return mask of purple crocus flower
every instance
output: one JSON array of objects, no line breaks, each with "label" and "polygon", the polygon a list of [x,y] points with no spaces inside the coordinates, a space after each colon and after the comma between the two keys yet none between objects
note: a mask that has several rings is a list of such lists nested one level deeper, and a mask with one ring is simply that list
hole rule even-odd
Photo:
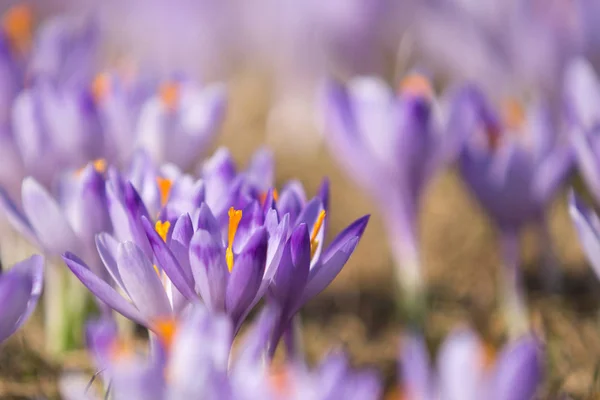
[{"label": "purple crocus flower", "polygon": [[185,170],[194,166],[203,152],[213,139],[225,115],[226,99],[225,88],[220,84],[216,84],[203,88],[189,80],[174,78],[161,85],[157,94],[149,98],[142,107],[137,127],[137,145],[146,149],[156,163],[173,162]]},{"label": "purple crocus flower", "polygon": [[35,308],[42,291],[43,279],[44,260],[40,255],[35,255],[25,260],[17,263],[8,270],[0,274],[0,304],[2,305],[0,309],[0,342],[2,342],[18,330],[27,320]]},{"label": "purple crocus flower", "polygon": [[[526,308],[519,268],[519,234],[524,225],[534,223],[541,227],[542,237],[547,244],[545,248],[550,249],[549,231],[544,213],[570,169],[572,158],[570,146],[562,142],[555,129],[549,111],[542,102],[532,102],[526,109],[514,100],[508,101],[501,111],[494,110],[482,93],[470,86],[455,101],[453,129],[465,132],[470,138],[460,156],[460,171],[467,185],[500,231],[500,244],[505,265],[503,278],[505,309],[512,330],[518,333],[527,326]],[[548,270],[548,283],[554,286],[559,278],[555,263],[546,263],[552,270]]]},{"label": "purple crocus flower", "polygon": [[417,218],[421,196],[428,182],[444,163],[456,153],[460,142],[452,130],[449,135],[443,135],[440,117],[432,89],[426,77],[416,72],[406,77],[399,94],[395,94],[386,84],[375,78],[356,78],[344,86],[331,81],[326,89],[324,117],[328,132],[327,139],[332,154],[355,181],[371,195],[385,216],[387,234],[391,249],[398,267],[398,280],[410,303],[417,300],[422,290],[422,277],[417,240]]},{"label": "purple crocus flower", "polygon": [[435,370],[431,365],[427,348],[422,338],[417,336],[404,337],[399,358],[399,378],[402,396],[408,400],[432,400],[436,399],[461,400],[489,399],[498,400],[532,400],[542,380],[542,354],[538,340],[532,336],[524,336],[504,346],[498,354],[491,357],[490,351],[471,330],[459,329],[450,334],[443,343],[439,351]]}]

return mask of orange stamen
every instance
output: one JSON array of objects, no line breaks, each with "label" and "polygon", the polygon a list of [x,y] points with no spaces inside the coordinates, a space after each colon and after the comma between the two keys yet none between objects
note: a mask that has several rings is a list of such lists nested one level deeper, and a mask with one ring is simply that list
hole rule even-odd
[{"label": "orange stamen", "polygon": [[31,47],[32,37],[33,14],[30,7],[24,4],[20,4],[12,7],[7,11],[4,14],[2,18],[2,27],[10,42],[14,50],[21,52],[27,51]]},{"label": "orange stamen", "polygon": [[121,339],[114,339],[110,345],[108,353],[110,358],[114,360],[120,360],[131,357],[135,353],[132,344],[128,341]]},{"label": "orange stamen", "polygon": [[153,324],[153,330],[157,335],[159,339],[168,351],[170,349],[174,338],[177,331],[177,323],[175,319],[169,317],[167,318],[160,318],[155,320]]},{"label": "orange stamen", "polygon": [[286,367],[275,367],[271,366],[269,376],[269,381],[270,385],[273,390],[274,394],[281,398],[285,398],[289,397],[291,391],[290,384],[290,375]]},{"label": "orange stamen", "polygon": [[500,109],[501,113],[502,120],[507,128],[514,131],[518,130],[522,127],[524,123],[526,118],[525,111],[521,103],[511,97],[503,102]]},{"label": "orange stamen", "polygon": [[429,80],[423,74],[413,73],[408,75],[401,81],[400,86],[400,93],[415,96],[429,97],[433,97],[434,93],[432,86]]},{"label": "orange stamen", "polygon": [[[107,163],[105,159],[97,159],[91,162],[91,163],[96,171],[101,174],[105,172],[107,167]],[[75,171],[75,175],[79,176],[82,174],[85,169],[85,167],[83,167]]]},{"label": "orange stamen", "polygon": [[160,194],[161,198],[161,205],[164,207],[168,200],[173,183],[170,179],[159,177],[156,178],[156,179]]},{"label": "orange stamen", "polygon": [[[261,205],[264,205],[265,202],[268,194],[268,192],[264,192],[260,194],[259,198]],[[278,193],[277,189],[273,189],[273,198],[277,203],[278,199]]]},{"label": "orange stamen", "polygon": [[490,369],[494,366],[496,359],[497,353],[496,348],[489,343],[484,343],[481,350],[482,362],[482,366],[486,369]]},{"label": "orange stamen", "polygon": [[163,222],[159,220],[155,223],[155,230],[166,243],[167,236],[171,223],[168,221]]},{"label": "orange stamen", "polygon": [[235,210],[232,206],[228,212],[229,219],[228,240],[228,245],[226,251],[226,262],[230,273],[233,269],[234,257],[232,247],[238,227],[242,217],[242,210]]},{"label": "orange stamen", "polygon": [[92,95],[95,101],[99,102],[106,98],[110,90],[110,78],[108,74],[104,73],[99,73],[94,79],[92,83],[91,88]]},{"label": "orange stamen", "polygon": [[159,91],[159,95],[163,104],[167,109],[172,111],[176,108],[179,98],[179,94],[180,90],[178,82],[169,81],[171,82],[166,82],[160,87]]},{"label": "orange stamen", "polygon": [[319,243],[320,242],[316,239],[322,226],[325,218],[326,214],[325,210],[321,210],[321,211],[318,216],[317,220],[314,225],[310,239],[310,243],[311,259],[312,259],[318,247]]}]

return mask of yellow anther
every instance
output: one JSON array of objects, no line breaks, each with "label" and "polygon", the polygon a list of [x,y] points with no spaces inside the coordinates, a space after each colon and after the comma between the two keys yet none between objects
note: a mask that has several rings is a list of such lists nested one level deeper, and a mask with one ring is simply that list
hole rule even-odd
[{"label": "yellow anther", "polygon": [[433,97],[434,93],[432,86],[429,80],[424,75],[416,73],[411,73],[402,80],[400,84],[400,93],[405,94],[416,96]]},{"label": "yellow anther", "polygon": [[520,102],[513,98],[508,98],[502,103],[501,108],[501,117],[504,124],[508,129],[515,131],[519,130],[523,125],[525,121],[526,117],[524,108]]},{"label": "yellow anther", "polygon": [[156,179],[161,199],[161,206],[163,206],[164,207],[168,200],[170,195],[170,193],[173,183],[170,179],[159,177],[156,178]]},{"label": "yellow anther", "polygon": [[167,236],[171,223],[168,221],[163,222],[159,220],[155,223],[155,230],[166,243]]},{"label": "yellow anther", "polygon": [[179,95],[180,89],[178,83],[173,81],[169,81],[162,84],[159,90],[159,95],[162,102],[165,107],[169,110],[174,110],[176,107],[179,99]]},{"label": "yellow anther", "polygon": [[287,398],[291,393],[290,380],[290,376],[288,368],[284,366],[277,367],[271,366],[268,380],[272,389],[274,393],[282,398]]},{"label": "yellow anther", "polygon": [[159,318],[153,321],[152,327],[154,332],[167,350],[170,349],[177,330],[177,321],[171,317],[165,318]]},{"label": "yellow anther", "polygon": [[317,237],[322,226],[325,218],[326,214],[325,210],[321,210],[315,223],[312,231],[310,239],[310,243],[311,259],[313,258],[319,244]]},{"label": "yellow anther", "polygon": [[110,77],[105,73],[99,73],[94,79],[91,85],[91,92],[93,97],[96,102],[99,102],[105,99],[110,90]]},{"label": "yellow anther", "polygon": [[156,273],[159,277],[160,279],[161,277],[161,273],[158,267],[156,267],[158,266],[154,264],[153,267]]},{"label": "yellow anther", "polygon": [[[101,174],[105,172],[107,168],[107,163],[105,159],[97,159],[91,162],[91,163],[96,171]],[[83,167],[75,171],[75,174],[78,176],[82,174],[85,169],[85,167]]]},{"label": "yellow anther", "polygon": [[20,4],[12,7],[7,11],[4,14],[2,18],[2,27],[10,42],[14,50],[21,52],[25,52],[30,48],[32,39],[33,14],[30,7],[24,4]]},{"label": "yellow anther", "polygon": [[226,251],[226,262],[230,273],[233,268],[234,258],[233,251],[232,247],[238,227],[242,217],[242,210],[235,210],[232,206],[228,212],[229,219],[228,238],[228,245]]}]

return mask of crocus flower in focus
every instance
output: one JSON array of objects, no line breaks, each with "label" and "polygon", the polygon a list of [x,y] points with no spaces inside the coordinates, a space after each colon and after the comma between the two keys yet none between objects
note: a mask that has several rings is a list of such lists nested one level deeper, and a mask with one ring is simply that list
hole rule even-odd
[{"label": "crocus flower in focus", "polygon": [[418,300],[422,291],[422,276],[417,239],[417,217],[422,193],[436,171],[456,153],[460,142],[451,130],[446,136],[442,131],[441,119],[432,88],[427,78],[417,73],[405,77],[398,94],[377,78],[355,78],[346,87],[331,81],[326,90],[324,117],[328,133],[327,137],[331,153],[347,171],[348,175],[372,196],[385,217],[388,240],[397,265],[397,278],[410,304]]},{"label": "crocus flower in focus", "polygon": [[0,309],[0,342],[2,342],[18,330],[27,320],[35,308],[42,291],[44,262],[43,257],[36,255],[16,264],[0,274],[0,304],[2,305]]},{"label": "crocus flower in focus", "polygon": [[[467,185],[500,231],[500,243],[504,263],[503,288],[505,306],[510,328],[518,333],[527,326],[526,309],[519,267],[519,234],[524,225],[534,223],[540,226],[546,242],[545,248],[550,248],[549,232],[544,214],[547,207],[554,197],[559,186],[566,177],[571,167],[571,150],[568,143],[563,143],[555,130],[549,111],[542,102],[532,102],[526,109],[514,100],[507,101],[501,110],[495,110],[478,90],[469,86],[456,101],[454,110],[455,122],[454,129],[466,131],[470,138],[460,157],[460,170]],[[549,283],[554,284],[557,278],[557,270],[548,271]]]},{"label": "crocus flower in focus", "polygon": [[469,330],[460,329],[453,332],[446,338],[438,352],[436,367],[431,366],[427,348],[422,338],[417,336],[406,336],[402,342],[399,360],[399,382],[403,399],[412,400],[456,399],[465,400],[487,399],[500,400],[532,400],[542,381],[542,352],[538,340],[532,336],[524,336],[506,345],[496,354],[479,339],[475,333]]},{"label": "crocus flower in focus", "polygon": [[186,79],[174,78],[163,83],[156,94],[148,99],[142,107],[136,131],[137,145],[146,149],[156,163],[172,162],[184,170],[188,170],[195,165],[214,137],[225,116],[226,98],[225,88],[220,84],[216,84],[203,88]]}]

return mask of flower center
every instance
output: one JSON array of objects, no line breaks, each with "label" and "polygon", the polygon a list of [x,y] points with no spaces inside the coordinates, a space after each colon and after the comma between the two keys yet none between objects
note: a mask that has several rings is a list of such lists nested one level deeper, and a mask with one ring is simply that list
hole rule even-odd
[{"label": "flower center", "polygon": [[5,13],[2,18],[2,27],[14,50],[21,52],[26,52],[30,47],[32,40],[32,33],[33,17],[31,8],[23,3],[12,7],[7,11]]},{"label": "flower center", "polygon": [[179,99],[180,89],[178,83],[173,81],[169,81],[162,84],[159,90],[159,96],[163,104],[169,111],[173,111],[176,107]]},{"label": "flower center", "polygon": [[[107,167],[107,163],[105,159],[100,158],[93,161],[91,163],[96,171],[101,174],[102,174],[106,171]],[[79,176],[82,174],[86,167],[82,167],[75,171],[75,175]]]},{"label": "flower center", "polygon": [[520,102],[513,98],[507,98],[502,104],[500,109],[502,121],[508,130],[517,131],[521,129],[525,122],[526,117],[524,108]]},{"label": "flower center", "polygon": [[168,351],[170,349],[174,338],[177,331],[177,321],[171,317],[165,318],[158,318],[153,321],[153,330],[156,334],[161,342]]},{"label": "flower center", "polygon": [[[259,198],[261,205],[264,205],[265,202],[268,194],[268,191],[267,191],[260,194]],[[273,198],[277,203],[279,195],[277,189],[273,189]]]},{"label": "flower center", "polygon": [[430,80],[423,75],[418,73],[411,73],[402,80],[400,84],[400,93],[408,95],[422,97],[426,97],[430,98],[434,96],[434,92]]},{"label": "flower center", "polygon": [[311,259],[313,258],[315,254],[319,244],[317,237],[323,224],[326,214],[325,210],[321,210],[313,227],[310,239],[310,243]]},{"label": "flower center", "polygon": [[169,221],[162,221],[158,220],[155,224],[155,230],[166,243],[167,237],[167,235],[171,225]]},{"label": "flower center", "polygon": [[273,391],[277,395],[283,398],[287,398],[291,394],[290,379],[290,375],[288,369],[285,367],[275,367],[271,366],[268,380]]},{"label": "flower center", "polygon": [[110,87],[110,78],[108,74],[104,73],[98,73],[94,79],[91,85],[91,91],[93,99],[98,103],[105,99],[109,93]]},{"label": "flower center", "polygon": [[173,183],[170,179],[159,177],[156,178],[156,179],[161,199],[161,206],[164,207],[168,201]]},{"label": "flower center", "polygon": [[235,210],[232,206],[228,212],[229,219],[228,238],[228,245],[226,251],[226,262],[230,273],[232,271],[234,260],[233,250],[232,248],[236,233],[240,222],[242,217],[242,210]]}]

